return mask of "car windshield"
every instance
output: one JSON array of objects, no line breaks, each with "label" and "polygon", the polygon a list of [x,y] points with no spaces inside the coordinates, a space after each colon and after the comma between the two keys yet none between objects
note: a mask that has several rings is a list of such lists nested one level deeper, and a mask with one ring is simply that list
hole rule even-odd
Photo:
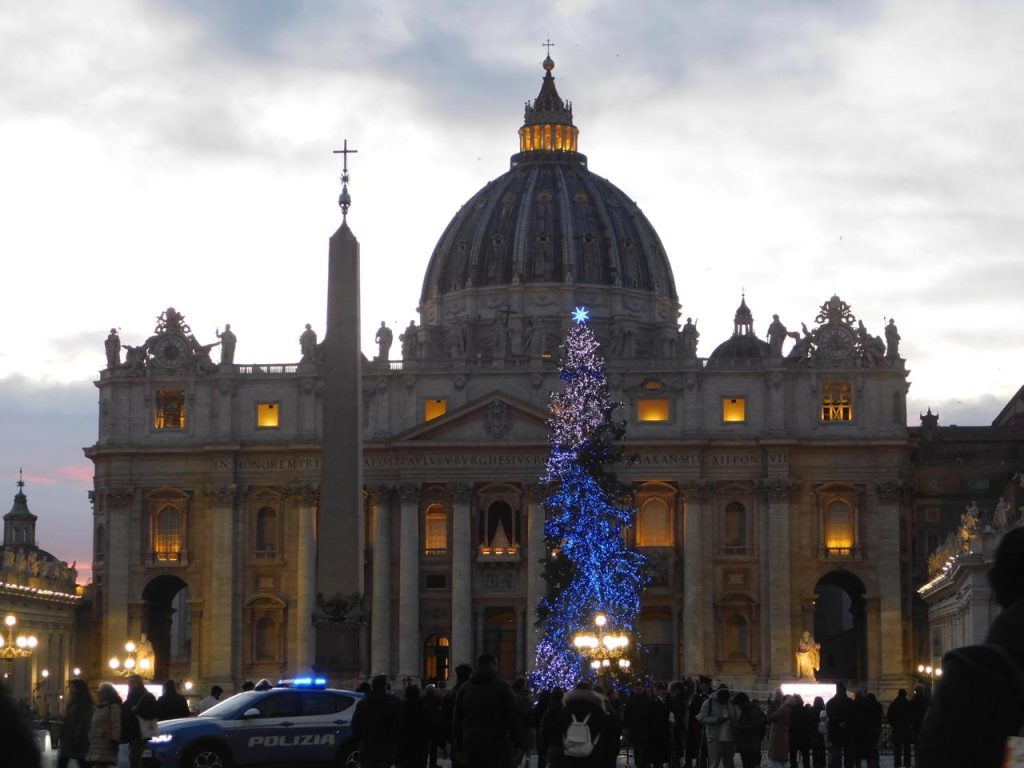
[{"label": "car windshield", "polygon": [[238,717],[256,701],[266,695],[266,691],[248,691],[236,694],[216,704],[198,715],[198,717],[209,717],[221,719],[229,719]]}]

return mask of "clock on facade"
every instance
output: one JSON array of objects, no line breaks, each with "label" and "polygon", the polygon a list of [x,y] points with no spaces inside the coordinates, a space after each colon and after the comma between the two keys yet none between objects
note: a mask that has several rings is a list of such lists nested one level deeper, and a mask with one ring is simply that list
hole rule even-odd
[{"label": "clock on facade", "polygon": [[166,334],[157,341],[153,348],[153,359],[156,364],[166,368],[172,368],[180,366],[188,358],[189,344],[186,338],[178,334]]},{"label": "clock on facade", "polygon": [[827,326],[821,330],[818,344],[819,352],[826,358],[833,361],[841,360],[847,357],[853,352],[855,341],[853,332],[844,326],[839,325]]}]

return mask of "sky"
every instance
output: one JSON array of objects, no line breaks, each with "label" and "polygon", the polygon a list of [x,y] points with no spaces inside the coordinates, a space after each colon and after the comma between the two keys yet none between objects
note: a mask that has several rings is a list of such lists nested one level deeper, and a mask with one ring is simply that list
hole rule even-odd
[{"label": "sky", "polygon": [[363,345],[369,355],[380,319],[399,329],[416,316],[422,276],[436,241],[462,202],[509,168],[525,103],[539,91],[545,40],[551,38],[558,91],[571,102],[588,166],[634,198],[659,233],[672,265],[684,316],[698,319],[703,355],[728,336],[742,290],[762,336],[774,312],[793,330],[837,292],[875,335],[894,316],[910,373],[909,420],[930,406],[944,424],[988,424],[1024,382],[1021,246],[1024,236],[1024,80],[1021,76],[1024,5],[986,0],[907,2],[620,2],[297,1],[107,0],[96,3],[14,0],[0,4],[0,268],[5,284],[0,309],[0,483],[12,496],[21,466],[41,546],[87,571],[91,552],[90,467],[81,450],[96,440],[98,371],[104,364],[103,339],[113,326],[127,345],[148,338],[161,311],[176,306],[203,344],[228,322],[238,337],[236,362],[295,363],[305,322],[324,330],[327,239],[338,226],[339,156],[331,154],[346,138],[352,148],[350,225],[361,242]]}]

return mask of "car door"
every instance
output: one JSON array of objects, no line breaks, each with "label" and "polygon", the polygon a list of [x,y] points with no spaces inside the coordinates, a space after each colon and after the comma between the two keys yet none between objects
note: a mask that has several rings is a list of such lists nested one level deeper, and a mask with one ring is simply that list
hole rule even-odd
[{"label": "car door", "polygon": [[271,691],[241,713],[228,732],[228,736],[236,766],[284,765],[290,764],[296,721],[302,718],[302,701],[298,692],[287,689]]},{"label": "car door", "polygon": [[302,755],[317,763],[330,764],[337,753],[338,746],[348,731],[347,724],[351,717],[351,710],[347,716],[343,712],[352,709],[353,698],[333,691],[303,691],[303,716],[301,724],[304,733],[310,734],[308,750],[303,750]]}]

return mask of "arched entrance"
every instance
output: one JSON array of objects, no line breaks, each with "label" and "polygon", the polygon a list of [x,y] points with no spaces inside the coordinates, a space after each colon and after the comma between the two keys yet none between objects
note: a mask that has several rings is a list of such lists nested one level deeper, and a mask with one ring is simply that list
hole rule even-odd
[{"label": "arched entrance", "polygon": [[434,683],[448,680],[449,674],[450,641],[447,635],[435,634],[429,636],[426,640],[424,648],[424,681]]},{"label": "arched entrance", "polygon": [[815,589],[814,633],[816,641],[821,644],[821,667],[817,675],[819,680],[845,680],[858,681],[867,679],[867,645],[864,584],[858,577],[848,571],[832,571],[821,578],[817,583]]},{"label": "arched entrance", "polygon": [[144,589],[142,596],[144,601],[143,628],[153,646],[155,656],[154,671],[154,680],[159,681],[169,678],[179,680],[188,676],[191,665],[191,617],[189,607],[190,591],[187,584],[180,577],[169,575],[161,575],[149,582]]}]

